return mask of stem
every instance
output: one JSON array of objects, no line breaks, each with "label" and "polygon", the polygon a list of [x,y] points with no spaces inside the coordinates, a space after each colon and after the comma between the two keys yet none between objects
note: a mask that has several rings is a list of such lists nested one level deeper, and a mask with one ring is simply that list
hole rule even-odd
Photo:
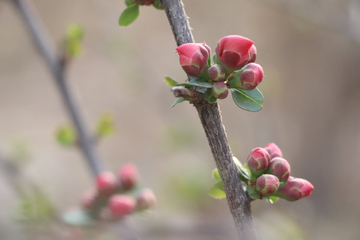
[{"label": "stem", "polygon": [[[230,147],[227,141],[226,134],[221,119],[219,107],[217,103],[212,104],[202,101],[194,104],[198,112],[200,119],[208,140],[213,156],[221,178],[230,210],[233,217],[238,234],[240,240],[252,240],[256,239],[256,235],[252,218],[250,205],[251,199],[243,189],[241,181],[238,175],[238,171],[236,166],[232,159],[232,155]],[[188,19],[185,13],[181,0],[160,0],[163,5],[178,46],[187,43],[192,43],[194,40],[189,26]]]},{"label": "stem", "polygon": [[95,148],[92,139],[88,133],[76,102],[70,90],[61,62],[55,53],[51,45],[51,41],[49,39],[40,19],[36,16],[34,8],[31,3],[25,0],[12,0],[14,4],[17,8],[32,37],[35,44],[38,48],[48,67],[51,72],[62,97],[65,106],[76,130],[81,149],[94,177],[104,170]]}]

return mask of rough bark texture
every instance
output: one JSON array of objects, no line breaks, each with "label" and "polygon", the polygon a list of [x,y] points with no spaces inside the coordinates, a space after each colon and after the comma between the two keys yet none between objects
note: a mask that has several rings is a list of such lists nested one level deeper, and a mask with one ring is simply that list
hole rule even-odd
[{"label": "rough bark texture", "polygon": [[[197,110],[215,160],[226,194],[231,214],[232,214],[239,237],[242,240],[251,240],[256,239],[256,235],[252,218],[250,204],[251,200],[243,189],[238,175],[238,171],[232,159],[232,155],[230,147],[227,141],[226,134],[222,123],[218,103],[210,104],[204,101],[203,101],[193,103]],[[161,0],[166,12],[170,24],[178,46],[187,43],[195,42],[194,41],[184,9],[181,0]]]}]

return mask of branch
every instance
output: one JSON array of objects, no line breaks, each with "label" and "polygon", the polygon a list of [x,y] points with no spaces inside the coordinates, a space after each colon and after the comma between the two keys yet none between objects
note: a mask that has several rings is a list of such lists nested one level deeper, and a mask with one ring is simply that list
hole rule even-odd
[{"label": "branch", "polygon": [[[252,240],[256,239],[256,235],[252,218],[250,204],[251,200],[247,193],[243,190],[242,184],[238,174],[237,168],[232,159],[232,155],[230,147],[227,141],[226,134],[221,119],[218,103],[210,104],[205,101],[197,103],[194,103],[199,115],[203,127],[205,132],[223,184],[231,214],[232,214],[238,234],[240,240]],[[195,42],[194,41],[184,9],[181,0],[161,0],[166,12],[170,24],[178,46],[187,43]]]},{"label": "branch", "polygon": [[17,8],[32,37],[35,44],[38,48],[56,82],[63,101],[66,108],[76,129],[81,149],[94,176],[95,176],[103,170],[101,163],[91,138],[87,130],[80,114],[80,111],[68,85],[63,66],[60,60],[53,49],[50,41],[40,19],[38,19],[34,9],[30,2],[23,0],[12,0],[14,4]]}]

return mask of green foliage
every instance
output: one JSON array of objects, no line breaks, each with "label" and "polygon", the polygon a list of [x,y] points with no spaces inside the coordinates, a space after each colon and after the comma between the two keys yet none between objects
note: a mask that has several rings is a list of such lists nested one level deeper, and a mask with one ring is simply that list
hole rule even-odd
[{"label": "green foliage", "polygon": [[72,209],[64,214],[62,217],[63,221],[68,224],[75,226],[87,226],[92,225],[96,222],[95,221],[91,215],[87,212],[85,210],[79,209]]},{"label": "green foliage", "polygon": [[193,86],[197,87],[209,88],[211,89],[213,85],[212,83],[205,81],[201,79],[193,79],[193,80],[183,83],[175,85],[178,86],[195,87]]},{"label": "green foliage", "polygon": [[139,4],[134,4],[128,5],[128,7],[124,10],[119,19],[119,25],[122,26],[127,26],[134,22],[138,17],[140,13],[139,8]]},{"label": "green foliage", "polygon": [[153,3],[153,7],[159,10],[163,10],[164,8],[160,1],[159,0],[155,0],[154,5]]},{"label": "green foliage", "polygon": [[113,113],[109,112],[105,112],[107,113],[102,114],[97,124],[96,130],[97,136],[102,137],[110,136],[114,134],[116,130],[115,128],[114,117]]},{"label": "green foliage", "polygon": [[211,196],[217,199],[225,198],[226,196],[225,192],[223,188],[223,185],[221,181],[220,181],[218,182],[217,182],[214,186],[210,188],[209,193]]},{"label": "green foliage", "polygon": [[232,88],[231,90],[233,99],[236,105],[241,108],[248,111],[255,112],[260,111],[262,108],[263,100],[263,96],[261,92],[256,88],[252,90],[248,90],[236,89]]},{"label": "green foliage", "polygon": [[125,2],[126,6],[130,6],[136,4],[131,0],[125,0]]},{"label": "green foliage", "polygon": [[165,79],[166,84],[172,87],[176,86],[178,83],[177,81],[168,76],[166,76]]},{"label": "green foliage", "polygon": [[72,24],[67,28],[67,32],[65,40],[65,48],[68,53],[71,57],[76,57],[80,55],[82,51],[81,41],[82,41],[84,35],[84,31],[82,27],[76,24]]},{"label": "green foliage", "polygon": [[58,130],[56,134],[57,142],[64,146],[74,146],[77,140],[77,135],[72,125],[62,125]]},{"label": "green foliage", "polygon": [[248,193],[251,198],[254,199],[259,199],[260,197],[260,195],[256,192],[252,186],[248,185],[247,188]]},{"label": "green foliage", "polygon": [[217,98],[216,97],[212,95],[212,91],[213,90],[209,89],[204,93],[204,99],[209,103],[213,103],[217,101]]},{"label": "green foliage", "polygon": [[213,171],[212,176],[213,178],[219,181],[221,181],[221,179],[217,168],[216,167]]},{"label": "green foliage", "polygon": [[174,103],[173,103],[171,107],[173,107],[179,103],[180,103],[186,100],[184,97],[180,97],[176,99]]}]

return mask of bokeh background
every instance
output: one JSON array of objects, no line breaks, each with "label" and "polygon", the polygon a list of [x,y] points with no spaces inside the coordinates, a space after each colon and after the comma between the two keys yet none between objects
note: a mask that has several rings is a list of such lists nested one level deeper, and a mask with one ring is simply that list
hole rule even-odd
[{"label": "bokeh background", "polygon": [[[67,75],[88,127],[93,130],[103,112],[112,111],[117,131],[113,137],[101,140],[97,147],[101,157],[108,170],[115,171],[125,162],[133,162],[138,166],[144,186],[151,187],[158,197],[157,208],[146,214],[133,216],[120,223],[103,223],[91,228],[74,228],[60,222],[60,215],[69,208],[78,204],[81,194],[93,185],[92,177],[81,153],[75,148],[64,148],[57,143],[55,134],[60,126],[70,122],[53,79],[33,44],[18,13],[9,0],[2,0],[0,4],[0,181],[0,239],[65,239],[133,239],[134,232],[141,239],[215,239],[236,239],[236,232],[225,200],[215,200],[206,193],[216,181],[210,177],[215,165],[195,109],[186,102],[170,108],[175,99],[163,79],[166,74],[179,81],[184,81],[186,76],[179,66],[173,37],[164,12],[150,7],[142,7],[140,17],[127,28],[117,26],[119,15],[125,8],[124,2],[119,0],[61,0],[33,0],[39,15],[43,21],[55,46],[59,46],[69,25],[76,22],[85,29],[82,54],[69,65]],[[284,0],[252,1],[230,0],[226,1],[184,0],[185,5],[196,42],[205,42],[213,48],[221,37],[232,34],[243,35],[253,40],[258,50],[257,61],[265,70],[265,78],[259,87],[265,96],[264,109],[256,114],[240,110],[229,98],[219,102],[230,143],[234,154],[244,162],[250,149],[275,141],[291,164],[293,176],[307,178],[316,187],[312,195],[300,201],[291,203],[281,200],[272,205],[261,201],[253,202],[252,208],[259,239],[294,240],[310,239],[325,240],[348,240],[359,239],[360,231],[360,173],[360,0]]]}]

